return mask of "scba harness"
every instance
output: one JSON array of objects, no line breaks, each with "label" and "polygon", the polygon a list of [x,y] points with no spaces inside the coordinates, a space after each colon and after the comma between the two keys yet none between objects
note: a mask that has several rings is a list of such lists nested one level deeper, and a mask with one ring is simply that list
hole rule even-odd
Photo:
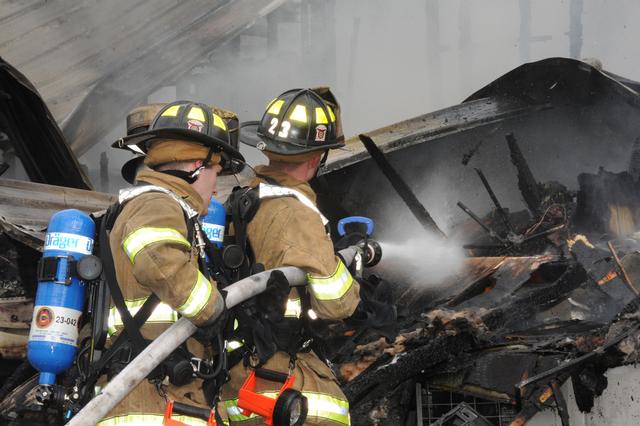
[{"label": "scba harness", "polygon": [[[310,345],[313,339],[309,322],[310,302],[306,287],[298,287],[292,292],[288,286],[273,286],[265,293],[244,303],[232,311],[233,329],[227,331],[230,368],[242,359],[247,364],[258,367],[267,362],[276,351],[283,351],[289,354],[293,363],[298,352],[311,350]],[[223,252],[220,257],[224,265],[222,269],[231,270],[236,280],[264,270],[264,266],[255,262],[254,255],[247,237],[247,227],[257,212],[261,202],[266,199],[289,197],[295,198],[308,208],[317,213],[325,226],[329,222],[319,211],[312,201],[299,191],[277,185],[275,181],[265,176],[258,176],[270,183],[261,182],[255,187],[236,187],[225,204],[228,215],[228,222],[233,224],[233,235],[226,235]],[[234,253],[242,253],[241,262],[236,260],[241,258]],[[234,259],[233,263],[227,259]]]},{"label": "scba harness", "polygon": [[[90,340],[84,342],[76,360],[77,367],[76,387],[80,396],[72,410],[76,412],[93,397],[95,384],[104,373],[110,379],[121,371],[131,359],[135,358],[150,343],[142,335],[140,329],[146,322],[175,322],[182,314],[186,315],[195,309],[186,303],[175,311],[158,299],[153,293],[145,300],[127,301],[124,297],[116,279],[114,260],[109,242],[109,234],[125,204],[140,195],[152,192],[163,193],[175,201],[183,211],[188,233],[187,243],[198,249],[198,261],[200,273],[208,282],[210,277],[205,258],[205,249],[210,243],[201,229],[196,211],[179,196],[162,186],[143,185],[125,189],[120,192],[118,202],[110,206],[102,216],[95,218],[98,230],[97,251],[104,267],[100,284],[93,286],[89,311],[92,319]],[[191,355],[184,343],[147,377],[158,389],[161,395],[165,396],[162,384],[166,379],[175,386],[182,386],[190,383],[197,377],[205,380],[204,389],[208,389],[205,382],[220,372],[214,365],[213,360],[202,360]],[[138,241],[127,238],[123,244],[124,252],[135,251]],[[224,343],[221,336],[207,336],[218,341],[219,353],[224,354],[223,347]],[[165,238],[169,235],[149,235],[141,239],[148,243],[150,238]],[[205,393],[206,400],[215,406],[215,395]],[[221,418],[215,412],[219,424],[223,424]],[[176,404],[184,412],[184,404]],[[108,339],[112,345],[106,347]],[[113,299],[113,306],[108,302]],[[122,328],[117,335],[118,327]]]}]

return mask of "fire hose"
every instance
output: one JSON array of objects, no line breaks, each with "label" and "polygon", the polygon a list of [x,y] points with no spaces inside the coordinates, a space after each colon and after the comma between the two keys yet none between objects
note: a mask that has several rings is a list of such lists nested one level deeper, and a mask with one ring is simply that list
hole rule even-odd
[{"label": "fire hose", "polygon": [[[171,326],[150,344],[102,389],[101,393],[97,395],[66,424],[69,426],[93,426],[104,417],[141,382],[170,354],[196,331],[197,327],[186,318],[181,318]],[[231,308],[265,291],[267,283],[272,271],[279,270],[284,274],[292,287],[307,285],[307,275],[305,271],[296,267],[283,267],[262,272],[243,279],[225,288],[227,295],[225,300],[227,308]],[[352,246],[338,252],[346,264],[350,264],[359,252],[359,248]]]}]

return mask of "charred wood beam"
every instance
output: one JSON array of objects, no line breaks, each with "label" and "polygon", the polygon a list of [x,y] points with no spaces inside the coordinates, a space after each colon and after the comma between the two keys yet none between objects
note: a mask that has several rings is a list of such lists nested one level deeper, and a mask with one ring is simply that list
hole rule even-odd
[{"label": "charred wood beam", "polygon": [[516,168],[518,173],[518,187],[528,208],[534,217],[539,216],[540,212],[541,197],[540,196],[537,182],[533,175],[525,158],[521,151],[516,139],[512,132],[505,136],[507,141],[511,157],[511,161]]},{"label": "charred wood beam", "polygon": [[640,296],[640,293],[634,284],[633,281],[628,274],[621,262],[617,252],[613,245],[612,241],[608,241],[607,245],[610,251],[617,266],[622,273],[623,281],[631,290],[636,296]]},{"label": "charred wood beam", "polygon": [[[508,426],[523,426],[539,412],[544,409],[553,406],[548,403],[553,398],[556,403],[555,407],[560,415],[563,426],[568,425],[568,411],[560,390],[560,386],[569,378],[569,374],[561,374],[549,384],[542,384],[528,392],[521,403],[521,408],[517,416]],[[558,397],[563,404],[562,408],[558,403]],[[556,390],[560,394],[556,396]]]},{"label": "charred wood beam", "polygon": [[388,161],[383,152],[380,150],[372,139],[366,135],[362,134],[358,136],[372,158],[396,191],[408,207],[413,215],[426,231],[431,232],[442,238],[446,238],[444,232],[440,229],[424,206],[418,199],[405,181],[391,165]]},{"label": "charred wood beam", "polygon": [[570,426],[570,420],[567,406],[566,401],[562,393],[561,388],[561,384],[557,380],[551,381],[551,387],[553,392],[553,396],[556,404],[556,408],[559,416],[561,420],[562,426]]},{"label": "charred wood beam", "polygon": [[[506,240],[500,237],[500,235],[491,228],[484,223],[471,209],[462,202],[458,201],[457,205],[468,215],[493,239],[503,244],[502,246],[505,247],[507,244]],[[472,247],[472,245],[465,245],[464,248]]]},{"label": "charred wood beam", "polygon": [[475,168],[475,170],[481,180],[482,183],[495,206],[504,224],[506,229],[510,232],[514,232],[507,213],[502,206],[489,183],[481,169]]},{"label": "charred wood beam", "polygon": [[[503,307],[494,310],[483,317],[484,323],[491,329],[502,327],[508,322],[514,323],[528,318],[535,313],[554,305],[565,299],[566,295],[573,290],[579,287],[589,279],[587,273],[581,265],[572,262],[558,280],[551,284],[547,285],[539,285],[535,288],[529,291],[526,297],[521,297]],[[527,291],[523,289],[519,291]]]},{"label": "charred wood beam", "polygon": [[436,368],[438,365],[454,358],[459,354],[472,348],[476,338],[469,333],[462,333],[455,336],[443,336],[435,338],[424,345],[396,356],[393,361],[381,366],[379,362],[372,365],[369,369],[347,384],[343,389],[352,407],[355,407],[366,402],[384,397],[390,388],[394,388],[403,382],[427,370]]}]

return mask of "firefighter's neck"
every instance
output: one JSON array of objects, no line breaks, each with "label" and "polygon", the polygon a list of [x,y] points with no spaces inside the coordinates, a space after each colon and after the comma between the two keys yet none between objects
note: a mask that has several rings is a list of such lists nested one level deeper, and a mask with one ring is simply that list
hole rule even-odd
[{"label": "firefighter's neck", "polygon": [[297,163],[293,163],[270,160],[269,165],[272,169],[285,173],[294,178],[303,182],[308,182],[316,175],[321,159],[321,154],[303,162]]}]

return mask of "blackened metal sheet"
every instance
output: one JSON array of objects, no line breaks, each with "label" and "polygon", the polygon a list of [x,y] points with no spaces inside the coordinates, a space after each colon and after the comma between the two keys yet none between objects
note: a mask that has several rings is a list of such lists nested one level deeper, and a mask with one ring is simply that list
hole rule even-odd
[{"label": "blackened metal sheet", "polygon": [[527,377],[533,373],[536,363],[537,356],[530,353],[509,352],[508,350],[496,352],[491,352],[481,355],[476,359],[473,367],[468,371],[465,383],[482,387],[514,396],[514,384]]},{"label": "blackened metal sheet", "polygon": [[[36,89],[26,77],[7,62],[0,58],[0,112],[0,140],[5,139],[0,145],[8,145],[20,159],[31,181],[84,189],[90,189],[91,185],[87,177],[81,169],[76,158],[67,145],[63,135],[49,109]],[[6,146],[0,146],[0,150],[6,149]]]},{"label": "blackened metal sheet", "polygon": [[[391,152],[444,136],[464,131],[479,126],[497,122],[547,108],[545,105],[533,106],[519,100],[504,98],[493,98],[469,102],[426,114],[366,133],[384,153]],[[319,175],[330,173],[369,158],[368,153],[358,138],[352,138],[347,140],[344,148],[330,152],[326,165],[320,170]]]},{"label": "blackened metal sheet", "polygon": [[[637,87],[638,83],[622,77],[599,70],[584,62],[567,58],[550,58],[535,62],[525,64],[507,73],[470,96],[461,104],[423,115],[372,131],[367,133],[385,153],[390,152],[447,135],[453,134],[551,107],[553,103],[586,103],[592,101],[605,94],[621,97],[633,107],[640,108],[640,100],[636,91],[631,87]],[[325,166],[319,174],[325,174],[359,162],[369,157],[357,138],[347,140],[345,149],[332,151]]]},{"label": "blackened metal sheet", "polygon": [[490,308],[498,305],[507,297],[519,289],[521,285],[529,280],[532,273],[545,263],[550,263],[558,260],[558,256],[544,255],[539,256],[521,257],[512,257],[504,258],[491,275],[491,282],[477,280],[463,290],[460,295],[455,297],[449,305],[456,305],[460,304],[460,308],[467,307],[481,307]]}]

